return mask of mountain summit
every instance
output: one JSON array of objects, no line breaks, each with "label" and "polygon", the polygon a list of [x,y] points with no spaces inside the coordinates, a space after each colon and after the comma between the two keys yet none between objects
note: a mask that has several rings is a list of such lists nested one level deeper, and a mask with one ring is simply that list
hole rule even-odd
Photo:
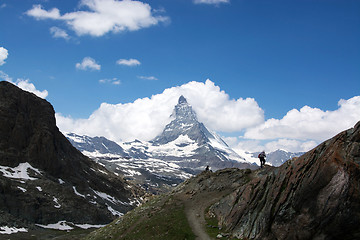
[{"label": "mountain summit", "polygon": [[[195,169],[203,169],[207,166],[210,166],[213,170],[229,167],[252,168],[251,164],[237,154],[215,133],[208,130],[203,123],[199,122],[195,112],[184,96],[180,96],[171,116],[174,118],[165,128],[162,133],[151,142],[154,147],[161,146],[164,151],[164,146],[168,146],[170,148],[156,156],[167,161],[173,162],[183,167]],[[157,150],[154,149],[156,155]]]},{"label": "mountain summit", "polygon": [[193,110],[191,105],[189,104],[184,96],[180,96],[178,103],[175,107],[170,117],[176,118],[170,122],[165,128],[162,133],[151,142],[156,145],[166,144],[175,140],[182,136],[185,136],[199,144],[204,144],[211,141],[209,139],[211,138],[216,139],[207,129],[203,124],[198,121],[196,114]]}]

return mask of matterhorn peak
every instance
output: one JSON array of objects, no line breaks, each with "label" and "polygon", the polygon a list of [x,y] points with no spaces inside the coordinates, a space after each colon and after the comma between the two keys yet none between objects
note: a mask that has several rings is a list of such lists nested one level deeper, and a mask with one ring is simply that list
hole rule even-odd
[{"label": "matterhorn peak", "polygon": [[178,104],[182,104],[186,103],[187,105],[187,101],[186,98],[182,95],[179,97]]},{"label": "matterhorn peak", "polygon": [[173,117],[179,121],[183,122],[187,122],[187,124],[192,124],[197,121],[196,113],[193,110],[190,104],[189,105],[186,99],[182,94],[179,98],[178,103],[175,107],[171,117]]}]

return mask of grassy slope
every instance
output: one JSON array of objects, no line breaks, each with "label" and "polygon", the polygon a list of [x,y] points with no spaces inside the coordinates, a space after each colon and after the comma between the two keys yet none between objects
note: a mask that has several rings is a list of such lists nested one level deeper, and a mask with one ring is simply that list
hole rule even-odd
[{"label": "grassy slope", "polygon": [[86,240],[119,239],[134,240],[161,239],[189,239],[187,240],[195,239],[195,236],[192,232],[185,215],[183,202],[175,200],[169,195],[163,195],[160,197],[156,197],[147,203],[127,213],[127,214],[103,228],[97,230],[93,232],[85,238]]}]

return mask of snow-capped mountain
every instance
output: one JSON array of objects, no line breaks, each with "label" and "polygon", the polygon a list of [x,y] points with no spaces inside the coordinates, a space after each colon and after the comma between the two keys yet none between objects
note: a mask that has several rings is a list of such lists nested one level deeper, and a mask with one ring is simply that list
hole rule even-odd
[{"label": "snow-capped mountain", "polygon": [[305,153],[303,152],[299,152],[295,153],[282,150],[281,151],[280,149],[273,152],[268,153],[267,156],[266,161],[273,165],[273,166],[277,167],[281,165],[288,160],[289,160],[295,157],[299,157]]},{"label": "snow-capped mountain", "polygon": [[110,170],[142,185],[149,190],[157,191],[167,186],[180,183],[194,174],[203,170],[208,166],[213,170],[232,167],[245,168],[257,168],[257,166],[247,161],[230,148],[217,134],[209,130],[201,123],[197,119],[196,114],[183,96],[180,96],[178,103],[175,107],[171,116],[172,120],[164,129],[162,133],[151,141],[147,142],[136,140],[132,142],[122,143],[117,144],[103,137],[95,137],[81,136],[71,133],[66,135],[70,142],[79,150],[84,154],[107,167]]},{"label": "snow-capped mountain", "polygon": [[168,162],[172,162],[184,167],[188,167],[193,169],[202,170],[208,165],[215,170],[223,168],[231,167],[248,168],[252,167],[250,163],[236,153],[217,135],[206,128],[203,123],[200,123],[197,119],[196,115],[191,106],[183,96],[180,96],[179,100],[171,116],[174,118],[165,128],[162,133],[153,140],[151,150],[153,155]]},{"label": "snow-capped mountain", "polygon": [[[278,167],[280,166],[287,161],[295,157],[299,157],[305,153],[303,152],[290,152],[283,150],[278,149],[272,152],[266,153],[266,164]],[[245,156],[248,161],[255,163],[259,165],[259,163],[258,154],[261,152],[256,152],[252,153],[246,152],[244,156]]]},{"label": "snow-capped mountain", "polygon": [[114,142],[109,140],[104,137],[91,137],[83,135],[83,136],[78,135],[74,133],[69,133],[65,135],[72,144],[74,146],[79,150],[84,153],[88,152],[93,154],[98,153],[101,155],[108,154],[112,154],[125,157],[128,157],[128,155],[121,146]]}]

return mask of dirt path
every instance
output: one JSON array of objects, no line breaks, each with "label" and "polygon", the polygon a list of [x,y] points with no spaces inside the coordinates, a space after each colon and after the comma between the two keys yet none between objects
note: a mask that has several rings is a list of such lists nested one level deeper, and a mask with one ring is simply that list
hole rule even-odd
[{"label": "dirt path", "polygon": [[192,229],[193,233],[197,236],[196,240],[211,240],[211,239],[206,232],[205,227],[206,226],[205,215],[204,213],[207,207],[208,207],[214,203],[219,200],[224,196],[224,192],[211,192],[205,193],[203,192],[198,195],[194,195],[189,197],[185,201],[185,211],[189,224]]}]

